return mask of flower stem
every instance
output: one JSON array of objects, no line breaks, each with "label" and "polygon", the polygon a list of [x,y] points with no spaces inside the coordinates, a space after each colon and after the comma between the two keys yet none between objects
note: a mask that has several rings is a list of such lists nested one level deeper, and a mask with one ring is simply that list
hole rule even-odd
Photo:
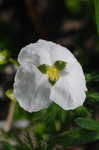
[{"label": "flower stem", "polygon": [[12,58],[10,58],[9,61],[10,62],[15,65],[18,66],[19,66],[21,65],[17,62],[18,61]]},{"label": "flower stem", "polygon": [[15,101],[11,101],[11,102],[8,115],[4,125],[3,129],[5,132],[9,132],[11,128],[13,119],[13,117],[15,109],[16,102]]}]

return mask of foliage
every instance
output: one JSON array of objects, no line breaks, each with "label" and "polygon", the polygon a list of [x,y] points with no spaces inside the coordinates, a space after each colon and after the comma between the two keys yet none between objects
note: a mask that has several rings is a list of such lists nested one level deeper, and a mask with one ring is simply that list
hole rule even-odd
[{"label": "foliage", "polygon": [[97,29],[99,35],[99,1],[98,0],[94,0],[95,5],[95,9],[96,21]]}]

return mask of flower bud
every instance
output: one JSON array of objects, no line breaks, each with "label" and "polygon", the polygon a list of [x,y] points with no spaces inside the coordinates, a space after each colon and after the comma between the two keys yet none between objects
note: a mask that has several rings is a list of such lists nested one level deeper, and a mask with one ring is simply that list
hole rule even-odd
[{"label": "flower bud", "polygon": [[15,101],[16,101],[16,99],[13,93],[13,90],[12,89],[8,89],[5,94],[10,100]]},{"label": "flower bud", "polygon": [[10,54],[8,50],[6,49],[2,50],[0,52],[0,65],[6,64],[9,60]]}]

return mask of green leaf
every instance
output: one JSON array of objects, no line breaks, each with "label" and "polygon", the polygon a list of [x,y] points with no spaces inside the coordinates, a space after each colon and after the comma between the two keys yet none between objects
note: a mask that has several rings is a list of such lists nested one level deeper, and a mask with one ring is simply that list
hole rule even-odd
[{"label": "green leaf", "polygon": [[43,64],[38,67],[38,68],[42,74],[43,72],[45,75],[47,71],[49,67],[49,66],[45,64]]},{"label": "green leaf", "polygon": [[72,13],[76,13],[80,12],[81,8],[81,0],[65,0],[65,5]]},{"label": "green leaf", "polygon": [[54,64],[57,69],[61,71],[62,70],[65,68],[66,64],[66,62],[64,61],[58,60],[60,61],[56,61],[55,64]]},{"label": "green leaf", "polygon": [[21,66],[20,65],[17,60],[16,60],[12,58],[10,58],[9,61],[10,62],[15,65],[17,66]]},{"label": "green leaf", "polygon": [[89,130],[96,131],[98,130],[99,132],[99,121],[88,119],[80,118],[76,118],[78,119],[75,119],[76,124],[82,128]]},{"label": "green leaf", "polygon": [[91,91],[87,93],[87,97],[88,97],[90,101],[95,103],[99,102],[99,93],[94,91]]},{"label": "green leaf", "polygon": [[99,74],[93,73],[89,73],[85,74],[85,75],[87,83],[88,82],[95,81],[99,81]]},{"label": "green leaf", "polygon": [[54,145],[58,143],[60,145],[66,146],[66,147],[70,146],[74,146],[82,144],[85,144],[99,139],[99,132],[95,132],[82,129],[78,128],[74,128],[76,129],[72,129],[72,130],[57,136],[53,138],[51,138],[51,144]]},{"label": "green leaf", "polygon": [[14,113],[14,120],[26,120],[32,118],[31,116],[30,118],[31,114],[27,112],[19,106],[19,103],[16,103],[16,108],[14,109],[16,109]]},{"label": "green leaf", "polygon": [[6,150],[17,150],[17,149],[7,142],[1,141],[0,144],[2,144],[5,149],[6,147]]},{"label": "green leaf", "polygon": [[55,125],[56,131],[60,131],[61,129],[61,122],[59,120],[55,120]]},{"label": "green leaf", "polygon": [[38,125],[37,123],[35,127],[34,125],[34,132],[41,135],[41,134],[45,133],[46,129],[46,125],[43,123],[38,123]]},{"label": "green leaf", "polygon": [[94,0],[95,8],[95,10],[96,22],[98,34],[99,34],[99,0]]},{"label": "green leaf", "polygon": [[86,107],[82,106],[81,106],[77,108],[73,111],[75,116],[78,117],[89,117],[87,118],[91,117],[91,114]]}]

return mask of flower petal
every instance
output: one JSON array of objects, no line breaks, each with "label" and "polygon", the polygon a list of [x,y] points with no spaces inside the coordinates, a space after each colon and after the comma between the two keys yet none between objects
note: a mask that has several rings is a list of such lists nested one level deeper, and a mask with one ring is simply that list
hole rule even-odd
[{"label": "flower petal", "polygon": [[44,45],[41,45],[44,43],[37,41],[39,42],[33,43],[35,44],[30,44],[23,48],[21,50],[18,57],[18,62],[23,66],[25,67],[23,68],[28,68],[28,65],[32,66],[33,65],[38,66],[42,64],[51,64],[51,62],[49,54],[46,49],[47,49],[49,48]]},{"label": "flower petal", "polygon": [[[51,64],[53,64],[57,61],[61,60],[62,61],[70,62],[74,63],[76,60],[72,53],[66,48],[60,45],[50,41],[43,40],[39,40],[38,43],[39,47],[42,48],[42,50],[41,49],[39,49],[39,53],[42,60],[42,51],[43,49],[43,53],[44,51],[46,57],[46,55],[49,55],[50,61],[51,59]],[[46,63],[46,61],[43,62]]]},{"label": "flower petal", "polygon": [[69,83],[72,83],[73,87],[74,86],[78,85],[80,87],[85,91],[87,91],[86,82],[82,67],[81,66],[79,63],[80,62],[75,61],[77,62],[73,64],[68,64],[64,71],[62,72],[62,76],[65,76]]},{"label": "flower petal", "polygon": [[27,47],[22,48],[18,56],[18,61],[24,68],[28,69],[28,67],[29,65],[31,69],[33,65],[34,65],[38,66],[39,64],[39,56],[37,55],[36,54],[33,50],[33,45],[36,45],[34,44],[30,44],[26,46]]},{"label": "flower petal", "polygon": [[51,90],[51,92],[50,99],[53,100],[53,101],[64,109],[66,110],[70,110],[75,109],[75,108],[80,106],[82,105],[84,101],[86,96],[84,91],[75,87],[74,89],[73,86],[70,85],[64,78],[64,77],[60,79]]},{"label": "flower petal", "polygon": [[51,94],[50,96],[51,100],[52,100],[59,105],[64,109],[68,110],[71,109],[75,109],[77,107],[82,105],[85,100],[86,96],[85,91],[87,90],[86,86],[85,79],[81,66],[79,63],[76,63],[69,72],[60,78],[60,80],[56,82],[55,87],[54,85],[52,89],[51,90]]},{"label": "flower petal", "polygon": [[47,76],[40,73],[40,72],[35,66],[31,72],[27,71],[25,68],[21,67],[20,67],[17,72],[15,78],[14,88],[14,92],[15,96],[19,103],[21,107],[22,107],[29,112],[35,112],[47,107],[48,107],[48,105],[52,102],[49,100],[50,90],[50,85],[47,80]]},{"label": "flower petal", "polygon": [[43,64],[47,64],[51,65],[55,63],[55,62],[60,60],[63,61],[70,62],[74,63],[76,60],[75,58],[70,51],[66,48],[60,45],[53,42],[48,41],[44,40],[38,40],[37,42],[33,44],[29,44],[29,45],[23,48],[22,49],[20,52],[18,59],[19,63],[25,67],[29,64],[30,66],[30,64],[33,65],[31,64],[38,66]]}]

